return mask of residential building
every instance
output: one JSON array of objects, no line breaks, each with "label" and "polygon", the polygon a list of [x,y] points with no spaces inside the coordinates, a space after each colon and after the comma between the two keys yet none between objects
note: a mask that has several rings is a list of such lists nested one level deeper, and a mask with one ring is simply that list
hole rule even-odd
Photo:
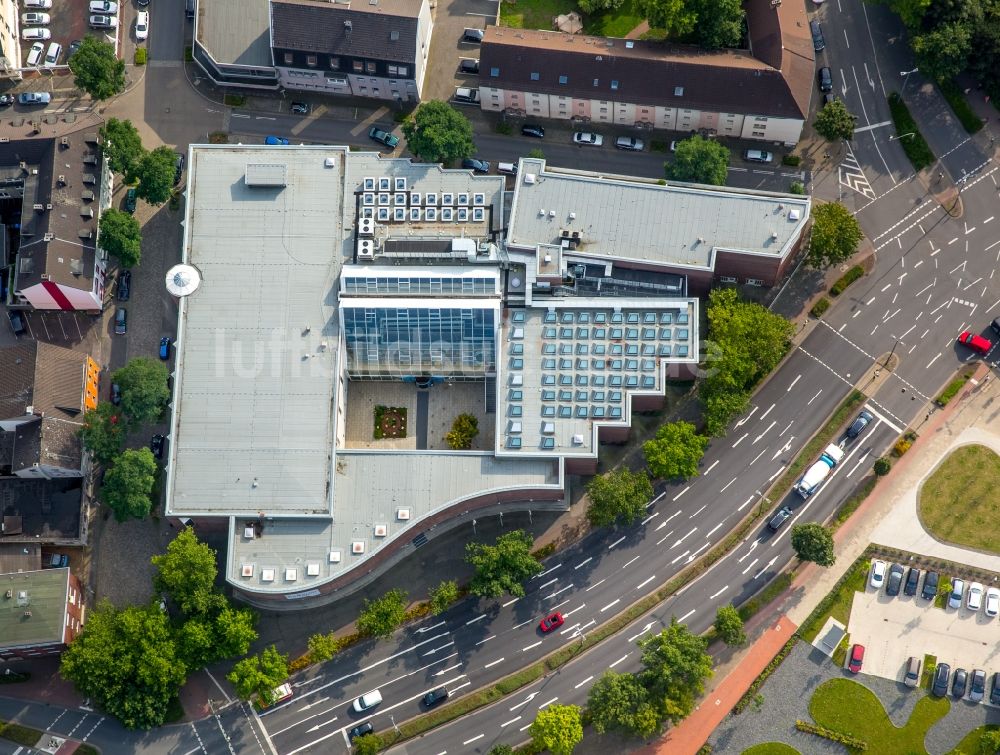
[{"label": "residential building", "polygon": [[37,546],[19,546],[0,546],[0,659],[6,660],[44,656],[62,652],[82,630],[86,613],[81,585],[68,567],[47,569],[42,568],[42,554]]},{"label": "residential building", "polygon": [[250,89],[275,90],[279,87],[278,74],[273,64],[270,43],[270,0],[187,0],[195,3],[193,57],[212,82],[218,85]]},{"label": "residential building", "polygon": [[14,261],[9,287],[8,304],[14,307],[70,311],[100,311],[103,307],[108,275],[107,255],[99,247],[97,238],[100,214],[110,205],[112,182],[110,170],[100,148],[97,128],[92,125],[60,137],[18,139],[0,143],[0,195],[9,200],[0,207],[0,223],[18,228],[10,254]]},{"label": "residential building", "polygon": [[773,3],[769,0],[749,0],[745,4],[749,34],[749,49],[715,50],[655,42],[487,26],[480,55],[481,109],[528,118],[548,118],[632,128],[693,132],[794,145],[800,137],[812,95],[815,58],[804,6],[801,2]]},{"label": "residential building", "polygon": [[19,36],[19,7],[16,0],[0,0],[0,77],[7,79],[18,80],[22,79],[21,66],[21,50]]}]

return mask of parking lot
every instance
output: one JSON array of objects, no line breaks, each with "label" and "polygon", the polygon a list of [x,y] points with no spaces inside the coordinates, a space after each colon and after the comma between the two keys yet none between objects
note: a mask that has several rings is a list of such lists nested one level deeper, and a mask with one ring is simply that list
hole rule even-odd
[{"label": "parking lot", "polygon": [[976,668],[984,669],[990,677],[994,671],[1000,671],[1000,647],[997,643],[998,619],[987,616],[983,610],[970,611],[964,603],[957,609],[936,607],[933,600],[924,600],[919,595],[907,596],[902,593],[895,597],[887,595],[884,589],[876,590],[868,583],[864,593],[855,593],[848,626],[851,644],[859,643],[866,648],[863,673],[902,681],[906,662],[910,656],[935,655],[939,663],[948,663],[952,669],[962,668],[969,672]]},{"label": "parking lot", "polygon": [[[55,65],[65,67],[71,44],[89,35],[98,36],[116,45],[118,29],[106,29],[102,30],[90,28],[88,21],[91,14],[89,9],[90,1],[51,0],[51,8],[25,7],[26,0],[18,0],[18,8],[21,37],[22,66],[35,68],[39,74],[45,74],[47,68],[44,64],[44,53],[41,61],[29,63],[29,57],[33,41],[24,39],[25,28],[46,28],[49,32],[50,38],[42,41],[47,52],[51,43],[58,43],[63,48]],[[23,24],[23,15],[28,12],[48,14],[49,23],[42,26],[35,24],[27,25]],[[125,23],[124,19],[127,2],[114,0],[118,7],[115,15],[120,18],[119,26]]]}]

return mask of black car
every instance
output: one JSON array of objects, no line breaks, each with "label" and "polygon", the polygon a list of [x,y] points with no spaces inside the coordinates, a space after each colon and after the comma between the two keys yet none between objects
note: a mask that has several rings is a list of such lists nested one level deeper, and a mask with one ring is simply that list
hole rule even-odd
[{"label": "black car", "polygon": [[921,593],[921,597],[926,600],[931,600],[936,596],[940,577],[937,572],[928,571],[925,577],[923,587]]},{"label": "black car", "polygon": [[935,668],[931,693],[938,697],[942,697],[947,693],[948,683],[950,676],[950,667],[948,664],[940,663]]},{"label": "black car", "polygon": [[773,531],[776,531],[791,517],[792,513],[791,509],[787,507],[782,507],[772,518],[768,524],[768,528]]},{"label": "black car", "polygon": [[479,59],[461,59],[459,69],[460,73],[466,74],[477,75],[479,72]]},{"label": "black car", "polygon": [[461,41],[470,43],[479,44],[483,41],[484,33],[483,29],[477,28],[464,28],[462,39]]},{"label": "black car", "polygon": [[534,124],[524,124],[521,128],[521,135],[536,138],[544,138],[545,132],[544,128],[542,126]]},{"label": "black car", "polygon": [[473,158],[465,158],[462,162],[462,169],[470,169],[477,173],[488,173],[490,169],[490,164],[489,162]]},{"label": "black car", "polygon": [[1000,673],[994,673],[991,681],[990,696],[990,703],[994,705],[1000,705]]},{"label": "black car", "polygon": [[874,416],[870,412],[863,410],[848,428],[846,434],[849,439],[854,439],[864,432],[868,425],[874,420]]},{"label": "black car", "polygon": [[367,721],[351,729],[348,734],[349,739],[352,740],[359,737],[369,735],[373,733],[374,729],[373,724],[369,721]]},{"label": "black car", "polygon": [[817,79],[820,91],[823,92],[830,92],[833,88],[831,68],[823,66],[817,73]]},{"label": "black car", "polygon": [[427,708],[433,707],[447,699],[449,695],[448,689],[441,687],[427,693],[422,699],[423,705]]},{"label": "black car", "polygon": [[911,596],[916,595],[917,590],[921,573],[919,569],[915,567],[910,567],[906,579],[903,590],[904,595]]},{"label": "black car", "polygon": [[176,153],[174,185],[178,184],[181,180],[186,162],[185,156],[181,153]]},{"label": "black car", "polygon": [[994,333],[998,336],[1000,336],[1000,316],[992,321],[990,326]]},{"label": "black car", "polygon": [[0,106],[6,107],[12,105],[15,101],[14,95],[4,94],[0,96]]},{"label": "black car", "polygon": [[966,693],[968,677],[966,671],[959,667],[955,672],[952,683],[952,693],[953,697],[958,698],[964,697]]},{"label": "black car", "polygon": [[110,398],[112,405],[120,405],[122,396],[121,395],[121,390],[119,384],[113,382],[111,386]]},{"label": "black car", "polygon": [[78,39],[72,41],[69,46],[67,52],[67,61],[71,59],[76,53],[80,48],[82,44],[82,40]]},{"label": "black car", "polygon": [[892,564],[889,571],[886,588],[886,595],[894,597],[899,594],[901,585],[903,580],[904,568],[898,564]]},{"label": "black car", "polygon": [[815,52],[821,52],[825,47],[825,40],[821,28],[820,22],[816,20],[812,20],[810,23],[810,29]]},{"label": "black car", "polygon": [[291,113],[296,114],[309,114],[309,106],[307,103],[292,101],[290,104],[290,109]]},{"label": "black car", "polygon": [[125,211],[132,215],[135,212],[137,203],[137,192],[135,188],[129,188],[126,193],[124,204]]},{"label": "black car", "polygon": [[125,270],[118,275],[117,295],[118,301],[128,301],[130,297],[131,271]]},{"label": "black car", "polygon": [[20,312],[13,310],[8,310],[7,313],[13,331],[16,337],[19,337],[28,331],[27,330],[23,316]]},{"label": "black car", "polygon": [[157,434],[152,437],[150,444],[150,449],[156,459],[162,459],[163,455],[164,440],[164,436],[160,434]]},{"label": "black car", "polygon": [[114,332],[117,335],[124,335],[127,331],[127,310],[124,308],[118,308],[115,315]]},{"label": "black car", "polygon": [[969,699],[973,702],[979,702],[983,699],[984,695],[986,680],[986,672],[981,669],[977,669],[972,672],[969,691]]}]

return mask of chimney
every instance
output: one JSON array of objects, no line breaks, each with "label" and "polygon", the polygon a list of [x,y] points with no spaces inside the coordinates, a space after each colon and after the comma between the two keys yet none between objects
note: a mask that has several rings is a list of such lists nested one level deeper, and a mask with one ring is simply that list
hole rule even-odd
[{"label": "chimney", "polygon": [[352,30],[352,21],[350,20],[345,20],[344,23],[344,27],[347,34],[350,34]]}]

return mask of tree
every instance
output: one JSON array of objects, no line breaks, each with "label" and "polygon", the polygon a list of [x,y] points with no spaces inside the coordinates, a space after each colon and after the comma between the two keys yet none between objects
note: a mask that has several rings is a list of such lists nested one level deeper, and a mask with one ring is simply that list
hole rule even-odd
[{"label": "tree", "polygon": [[818,269],[824,269],[843,262],[850,258],[854,253],[863,236],[858,222],[844,206],[838,203],[826,203],[813,209],[813,224],[807,256],[807,263]]},{"label": "tree", "polygon": [[855,117],[850,113],[842,100],[835,99],[822,107],[817,116],[814,124],[817,132],[829,141],[833,141],[838,139],[849,140],[853,139],[855,127]]},{"label": "tree", "polygon": [[148,729],[164,724],[169,707],[185,681],[187,668],[179,656],[171,631],[168,616],[155,606],[130,606],[120,611],[107,602],[101,602],[88,616],[81,632],[62,655],[59,673],[74,684],[78,692],[130,729]]},{"label": "tree", "polygon": [[236,663],[227,677],[234,686],[239,698],[248,699],[254,695],[260,696],[269,694],[273,689],[283,683],[288,677],[287,656],[278,652],[275,646],[271,645],[263,650],[259,655],[250,656]]},{"label": "tree", "polygon": [[475,568],[475,574],[470,585],[470,592],[477,596],[493,598],[508,593],[516,597],[523,597],[525,593],[522,582],[542,571],[543,567],[531,553],[532,538],[522,530],[515,530],[498,537],[494,545],[488,545],[480,543],[470,543],[466,545],[467,561]]},{"label": "tree", "polygon": [[471,122],[461,112],[444,102],[432,100],[422,103],[402,125],[402,130],[411,151],[421,159],[430,162],[448,163],[468,157],[475,152]]},{"label": "tree", "polygon": [[217,576],[216,551],[197,539],[192,527],[187,526],[167,546],[166,553],[152,557],[151,562],[155,569],[154,585],[157,592],[166,592],[183,613],[194,616],[207,613],[210,607],[211,596],[215,593],[215,583]]},{"label": "tree", "polygon": [[450,448],[458,450],[470,449],[474,438],[478,435],[479,431],[477,418],[473,415],[468,413],[464,413],[457,416],[453,422],[452,428],[446,435],[446,440]]},{"label": "tree", "polygon": [[139,133],[130,120],[120,120],[113,118],[109,118],[101,129],[102,147],[104,155],[108,158],[111,170],[123,176],[127,182],[134,180],[138,166],[145,152]]},{"label": "tree", "polygon": [[694,30],[698,19],[694,11],[689,8],[686,0],[640,0],[637,4],[639,10],[648,21],[650,26],[657,29],[664,29],[668,37],[677,38],[684,38]]},{"label": "tree", "polygon": [[906,27],[912,31],[918,29],[923,17],[932,0],[888,0],[888,4],[892,11],[899,15]]},{"label": "tree", "polygon": [[132,424],[152,423],[158,420],[170,396],[167,381],[168,376],[167,369],[161,361],[145,357],[138,357],[129,361],[127,365],[112,373],[112,381],[118,384],[121,390],[121,408]]},{"label": "tree", "polygon": [[459,590],[457,582],[453,580],[444,580],[436,587],[431,590],[429,596],[432,615],[437,615],[441,613],[445,610],[459,598]]},{"label": "tree", "polygon": [[98,244],[105,251],[118,259],[121,267],[130,268],[138,264],[141,256],[141,229],[137,220],[129,213],[113,208],[109,208],[102,213],[99,223],[99,235]]},{"label": "tree", "polygon": [[653,487],[645,471],[633,472],[626,468],[620,468],[606,474],[593,477],[586,488],[590,501],[587,511],[588,519],[593,527],[609,526],[619,521],[629,525],[640,519],[646,511],[646,504],[653,495]]},{"label": "tree", "polygon": [[93,36],[85,36],[76,53],[69,59],[69,67],[75,77],[74,82],[75,86],[85,91],[95,100],[107,99],[123,91],[125,87],[125,63],[117,58],[114,45]]},{"label": "tree", "polygon": [[996,755],[1000,750],[1000,730],[987,730],[982,733],[980,741],[980,746],[979,750],[982,755]]},{"label": "tree", "polygon": [[719,142],[695,135],[679,142],[676,147],[674,160],[665,164],[667,179],[713,185],[722,185],[726,182],[729,150]]},{"label": "tree", "polygon": [[169,147],[160,146],[142,156],[136,168],[136,178],[139,182],[136,191],[138,196],[150,204],[155,205],[161,204],[169,198],[174,182],[176,155]]},{"label": "tree", "polygon": [[514,755],[514,749],[510,745],[504,744],[496,744],[488,751],[487,755]]},{"label": "tree", "polygon": [[319,663],[331,660],[343,647],[344,643],[342,639],[339,638],[332,632],[324,634],[314,634],[309,637],[307,643],[311,662]]},{"label": "tree", "polygon": [[215,661],[220,657],[214,648],[215,634],[211,621],[203,616],[186,619],[177,632],[176,639],[179,654],[189,669],[197,669]]},{"label": "tree", "polygon": [[[728,391],[712,391],[706,385],[706,389],[702,391],[702,400],[704,407],[703,417],[706,431],[711,437],[720,437],[724,435],[729,421],[746,410],[750,401],[750,396],[748,392],[735,389]],[[711,388],[718,384],[712,383]]]},{"label": "tree", "polygon": [[873,469],[877,476],[885,476],[891,470],[891,463],[889,459],[885,457],[880,457],[874,462]]},{"label": "tree", "polygon": [[381,751],[385,746],[380,737],[374,734],[370,734],[353,739],[353,751],[354,755],[375,755]]},{"label": "tree", "polygon": [[597,13],[602,11],[618,9],[625,0],[577,0],[577,4],[581,11],[587,14]]},{"label": "tree", "polygon": [[563,705],[553,704],[539,711],[529,729],[532,739],[532,744],[537,748],[549,750],[553,755],[570,755],[583,737],[580,707],[573,705]]},{"label": "tree", "polygon": [[915,36],[912,41],[912,47],[916,55],[918,65],[922,73],[940,82],[953,78],[966,67],[971,50],[972,28],[968,23],[960,21],[944,24],[926,33]]},{"label": "tree", "polygon": [[748,390],[775,368],[787,352],[794,327],[788,320],[771,312],[757,303],[741,301],[735,289],[720,288],[710,291],[707,312],[709,331],[715,354],[708,380],[719,379],[726,381],[739,390]]},{"label": "tree", "polygon": [[718,608],[714,626],[717,635],[729,646],[741,646],[747,643],[747,638],[744,628],[743,620],[735,606],[728,604]]},{"label": "tree", "polygon": [[99,463],[106,464],[110,462],[120,454],[125,440],[127,422],[120,409],[111,403],[101,402],[96,408],[85,413],[82,426],[78,433],[84,447]]},{"label": "tree", "polygon": [[688,422],[678,421],[662,425],[657,432],[656,437],[644,443],[643,449],[646,462],[655,477],[663,479],[687,479],[698,474],[697,469],[709,442],[709,438],[698,434],[694,425]]},{"label": "tree", "polygon": [[825,567],[831,566],[835,563],[834,546],[832,535],[828,529],[821,524],[813,522],[794,526],[791,531],[791,544],[798,557],[803,560],[811,561]]},{"label": "tree", "polygon": [[609,670],[604,673],[591,688],[588,695],[587,708],[594,728],[600,735],[613,730],[643,738],[652,736],[659,728],[659,719],[656,711],[649,700],[649,693],[635,674],[620,674]]},{"label": "tree", "polygon": [[697,22],[692,33],[693,41],[700,46],[709,49],[737,47],[741,41],[745,16],[741,0],[685,0],[686,9],[696,15]]},{"label": "tree", "polygon": [[151,494],[154,485],[157,468],[155,459],[148,447],[135,450],[126,450],[120,455],[106,475],[101,490],[101,499],[114,513],[117,521],[123,522],[131,518],[142,519],[148,515],[152,506]]},{"label": "tree", "polygon": [[356,622],[357,629],[361,634],[378,638],[389,638],[405,618],[407,593],[402,590],[394,589],[374,601],[365,599],[363,608]]},{"label": "tree", "polygon": [[639,674],[639,679],[649,692],[651,703],[656,707],[661,718],[675,724],[690,714],[697,699],[704,690],[704,682],[712,676],[712,657],[705,652],[707,643],[703,638],[692,633],[674,617],[669,627],[640,641],[643,669]]},{"label": "tree", "polygon": [[251,644],[259,637],[255,627],[257,616],[250,608],[235,608],[227,605],[216,615],[214,624],[215,646],[217,653],[216,659],[245,655],[249,651]]}]

